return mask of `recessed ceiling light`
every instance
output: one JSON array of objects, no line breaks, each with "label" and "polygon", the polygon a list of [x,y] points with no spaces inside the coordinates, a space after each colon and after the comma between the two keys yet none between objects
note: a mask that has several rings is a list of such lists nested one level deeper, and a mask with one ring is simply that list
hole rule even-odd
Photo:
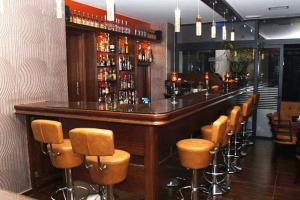
[{"label": "recessed ceiling light", "polygon": [[244,17],[248,19],[253,19],[263,17],[260,15],[248,15]]},{"label": "recessed ceiling light", "polygon": [[268,10],[271,11],[280,10],[289,9],[289,6],[276,6],[274,7],[269,7]]}]

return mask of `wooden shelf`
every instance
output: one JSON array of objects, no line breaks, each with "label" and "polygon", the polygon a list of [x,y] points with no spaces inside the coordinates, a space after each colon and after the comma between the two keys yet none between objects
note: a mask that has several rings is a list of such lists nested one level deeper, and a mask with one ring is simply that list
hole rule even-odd
[{"label": "wooden shelf", "polygon": [[149,66],[153,63],[149,62],[144,62],[138,61],[137,64],[137,66]]},{"label": "wooden shelf", "polygon": [[93,27],[84,25],[71,22],[66,21],[66,27],[71,29],[75,29],[83,31],[94,32],[104,32],[112,34],[121,35],[119,36],[124,36],[137,40],[143,40],[147,41],[156,42],[158,43],[162,41],[159,40],[146,38],[145,37],[137,36],[136,35],[123,33],[109,30],[100,28]]}]

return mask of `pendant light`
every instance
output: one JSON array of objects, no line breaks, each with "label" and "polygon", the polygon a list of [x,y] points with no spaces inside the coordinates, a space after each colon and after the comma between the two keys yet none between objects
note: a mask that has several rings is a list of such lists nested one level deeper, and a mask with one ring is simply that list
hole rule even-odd
[{"label": "pendant light", "polygon": [[4,0],[0,0],[0,14],[3,14],[4,12],[4,5],[2,4],[4,4],[3,1]]},{"label": "pendant light", "polygon": [[226,12],[224,12],[224,23],[222,27],[222,40],[227,40],[227,30],[225,22],[226,20],[226,15],[225,17]]},{"label": "pendant light", "polygon": [[233,27],[233,19],[232,22],[232,27],[230,35],[230,39],[231,41],[235,41],[235,31]]},{"label": "pendant light", "polygon": [[179,0],[177,0],[177,6],[175,10],[175,32],[180,32],[180,24],[181,12],[178,5],[179,5]]},{"label": "pendant light", "polygon": [[216,38],[216,25],[215,21],[214,16],[215,13],[214,12],[215,12],[214,9],[215,2],[213,2],[213,15],[213,19],[211,27],[211,38],[214,39]]},{"label": "pendant light", "polygon": [[107,12],[107,21],[114,21],[115,19],[115,5],[114,0],[106,0]]},{"label": "pendant light", "polygon": [[198,14],[196,18],[196,36],[201,36],[202,34],[202,20],[199,13],[200,7],[200,0],[198,0]]},{"label": "pendant light", "polygon": [[[63,18],[62,9],[62,0],[56,0],[56,16],[58,19],[62,19]],[[0,14],[1,12],[1,5],[0,6]],[[0,0],[1,2],[2,0]],[[0,1],[0,5],[1,3]]]}]

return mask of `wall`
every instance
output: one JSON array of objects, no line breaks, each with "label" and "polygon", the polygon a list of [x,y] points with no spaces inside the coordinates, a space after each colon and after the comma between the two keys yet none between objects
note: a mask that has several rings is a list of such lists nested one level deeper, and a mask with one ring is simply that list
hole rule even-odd
[{"label": "wall", "polygon": [[158,24],[152,25],[152,29],[159,30],[161,30],[163,34],[162,37],[162,41],[159,43],[153,43],[152,46],[154,57],[154,61],[151,65],[151,98],[152,100],[164,98],[165,89],[164,84],[165,80],[167,79],[167,75],[171,72],[171,69],[173,69],[174,63],[175,50],[174,39],[175,35],[174,34],[174,27],[173,25],[168,23],[163,23],[165,24]]},{"label": "wall", "polygon": [[14,105],[24,103],[51,100],[67,100],[67,75],[66,58],[65,35],[65,23],[63,19],[57,19],[55,10],[56,6],[56,0],[4,0],[4,12],[0,14],[0,39],[1,43],[0,48],[0,188],[2,188],[16,192],[22,192],[31,188],[27,150],[25,121],[23,117],[14,115]]}]

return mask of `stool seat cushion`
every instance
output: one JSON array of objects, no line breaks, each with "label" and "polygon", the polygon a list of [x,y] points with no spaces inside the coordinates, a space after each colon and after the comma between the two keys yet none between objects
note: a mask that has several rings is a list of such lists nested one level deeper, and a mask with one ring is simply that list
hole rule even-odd
[{"label": "stool seat cushion", "polygon": [[90,176],[93,182],[100,185],[109,185],[116,184],[121,182],[126,178],[127,174],[130,157],[130,155],[128,152],[116,149],[115,148],[114,154],[111,156],[102,156],[100,157],[100,161],[102,165],[106,165],[107,167],[105,170],[101,171],[99,170],[97,156],[86,156],[86,159],[87,163],[93,165],[93,167],[89,168],[89,170]]},{"label": "stool seat cushion", "polygon": [[211,155],[209,151],[213,149],[214,145],[214,143],[210,141],[201,139],[185,139],[180,141],[176,144],[178,149],[180,161],[181,161],[182,166],[192,169],[202,169],[208,167],[211,161]]},{"label": "stool seat cushion", "polygon": [[201,137],[202,139],[211,141],[212,139],[212,125],[204,125],[206,126],[202,126],[201,129]]},{"label": "stool seat cushion", "polygon": [[[64,139],[62,144],[52,144],[52,150],[54,153],[58,153],[61,155],[55,156],[50,156],[51,161],[53,166],[57,168],[61,168],[64,169],[69,168],[73,168],[81,165],[83,161],[83,156],[73,152],[71,144],[69,139]],[[49,151],[50,150],[50,146],[49,143],[47,147]]]}]

